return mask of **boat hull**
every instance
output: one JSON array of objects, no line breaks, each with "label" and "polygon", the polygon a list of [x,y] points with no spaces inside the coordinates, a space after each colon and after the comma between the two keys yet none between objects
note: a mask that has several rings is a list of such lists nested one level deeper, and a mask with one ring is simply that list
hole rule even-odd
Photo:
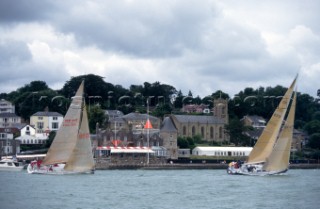
[{"label": "boat hull", "polygon": [[8,159],[3,159],[5,160],[1,160],[0,165],[0,171],[22,171],[24,167],[22,164],[16,161],[15,161]]},{"label": "boat hull", "polygon": [[34,174],[53,175],[59,175],[78,174],[93,174],[94,172],[94,170],[84,171],[68,171],[64,170],[65,164],[60,164],[50,165],[46,166],[46,165],[37,164],[36,162],[33,162],[29,164],[27,168],[27,172],[30,174]]},{"label": "boat hull", "polygon": [[[231,175],[240,175],[257,176],[276,175],[278,175],[286,172],[288,169],[276,171],[266,171],[262,170],[263,165],[261,164],[257,164],[259,165],[242,165],[241,167],[237,168],[234,167],[229,165],[227,169],[227,173]],[[250,169],[247,168],[250,167]]]},{"label": "boat hull", "polygon": [[0,167],[0,171],[22,171],[24,167],[23,166],[20,166],[16,167]]}]

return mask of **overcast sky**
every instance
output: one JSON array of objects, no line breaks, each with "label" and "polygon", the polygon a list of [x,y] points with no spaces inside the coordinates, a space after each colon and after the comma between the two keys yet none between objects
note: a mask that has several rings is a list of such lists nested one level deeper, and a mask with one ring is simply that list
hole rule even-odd
[{"label": "overcast sky", "polygon": [[89,0],[85,1],[71,0],[56,1],[48,0],[0,0],[0,93],[13,91],[35,80],[45,81],[53,89],[60,89],[71,77],[90,73],[102,76],[107,82],[127,88],[132,84],[141,85],[146,81],[150,83],[158,82],[173,86],[186,95],[190,89],[194,96],[204,97],[221,89],[232,97],[247,86],[255,88],[281,85],[287,87],[299,72],[298,91],[316,97],[317,89],[320,89],[320,0],[270,0],[266,1],[246,0],[151,0]]}]

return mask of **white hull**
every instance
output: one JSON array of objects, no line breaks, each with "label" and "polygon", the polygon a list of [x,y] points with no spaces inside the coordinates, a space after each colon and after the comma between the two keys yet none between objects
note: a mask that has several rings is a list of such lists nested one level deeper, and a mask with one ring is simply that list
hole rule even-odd
[{"label": "white hull", "polygon": [[74,171],[68,171],[64,170],[64,168],[65,164],[59,164],[47,166],[41,165],[40,166],[35,163],[30,163],[27,168],[27,172],[30,174],[35,174],[54,175],[59,175],[78,174],[93,174],[94,172],[93,170],[87,171],[80,171],[82,172]]},{"label": "white hull", "polygon": [[[240,167],[241,168],[236,168],[233,166],[229,166],[227,169],[227,173],[233,175],[242,175],[257,176],[276,175],[283,173],[285,173],[288,169],[276,171],[266,171],[262,170],[263,165],[262,164],[258,164],[252,165],[245,164]],[[248,169],[249,168],[251,169]]]},{"label": "white hull", "polygon": [[5,159],[0,161],[0,171],[22,171],[24,167],[18,162],[8,159]]},{"label": "white hull", "polygon": [[15,167],[11,167],[7,166],[9,167],[0,167],[0,171],[22,171],[24,167],[22,166]]}]

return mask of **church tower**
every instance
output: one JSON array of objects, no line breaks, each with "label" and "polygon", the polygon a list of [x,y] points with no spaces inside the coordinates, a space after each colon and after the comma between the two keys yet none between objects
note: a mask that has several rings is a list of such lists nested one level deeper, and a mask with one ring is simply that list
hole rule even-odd
[{"label": "church tower", "polygon": [[218,98],[219,99],[214,99],[213,113],[215,117],[217,117],[223,119],[225,122],[225,124],[228,124],[229,120],[228,109],[228,101],[226,99]]}]

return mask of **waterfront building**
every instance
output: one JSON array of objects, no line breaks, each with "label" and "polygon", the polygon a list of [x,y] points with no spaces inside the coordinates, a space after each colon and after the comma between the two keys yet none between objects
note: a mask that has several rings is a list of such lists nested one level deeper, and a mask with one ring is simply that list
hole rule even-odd
[{"label": "waterfront building", "polygon": [[162,126],[160,130],[160,138],[162,139],[163,143],[163,147],[165,147],[167,151],[167,158],[172,159],[177,159],[178,157],[178,150],[177,141],[178,131],[170,118],[171,117],[165,117],[162,123]]},{"label": "waterfront building", "polygon": [[52,131],[57,131],[61,125],[63,121],[63,116],[59,113],[55,112],[51,112],[47,110],[42,112],[37,112],[30,117],[30,125],[34,127],[36,131],[36,136],[48,136],[48,134]]},{"label": "waterfront building", "polygon": [[20,144],[35,145],[41,144],[45,144],[48,138],[48,136],[45,132],[45,134],[38,134],[37,135],[36,130],[33,126],[29,125],[24,125],[20,130],[20,136],[15,139],[21,142],[20,143]]},{"label": "waterfront building", "polygon": [[15,154],[20,152],[20,142],[14,139],[14,134],[11,128],[0,128],[0,156],[2,156],[15,155]]},{"label": "waterfront building", "polygon": [[17,116],[15,113],[7,112],[2,112],[4,113],[0,113],[0,128],[10,127],[14,127],[16,123],[17,124],[20,124],[21,122],[21,117]]},{"label": "waterfront building", "polygon": [[[167,157],[167,152],[163,145],[163,140],[160,136],[160,126],[161,122],[160,119],[146,114],[134,112],[129,114],[109,119],[108,128],[104,130],[100,130],[97,126],[96,133],[96,149],[99,152],[95,156],[99,158],[101,157],[109,160],[111,164],[133,164],[158,163]],[[145,125],[149,119],[152,127],[146,127]]]}]

